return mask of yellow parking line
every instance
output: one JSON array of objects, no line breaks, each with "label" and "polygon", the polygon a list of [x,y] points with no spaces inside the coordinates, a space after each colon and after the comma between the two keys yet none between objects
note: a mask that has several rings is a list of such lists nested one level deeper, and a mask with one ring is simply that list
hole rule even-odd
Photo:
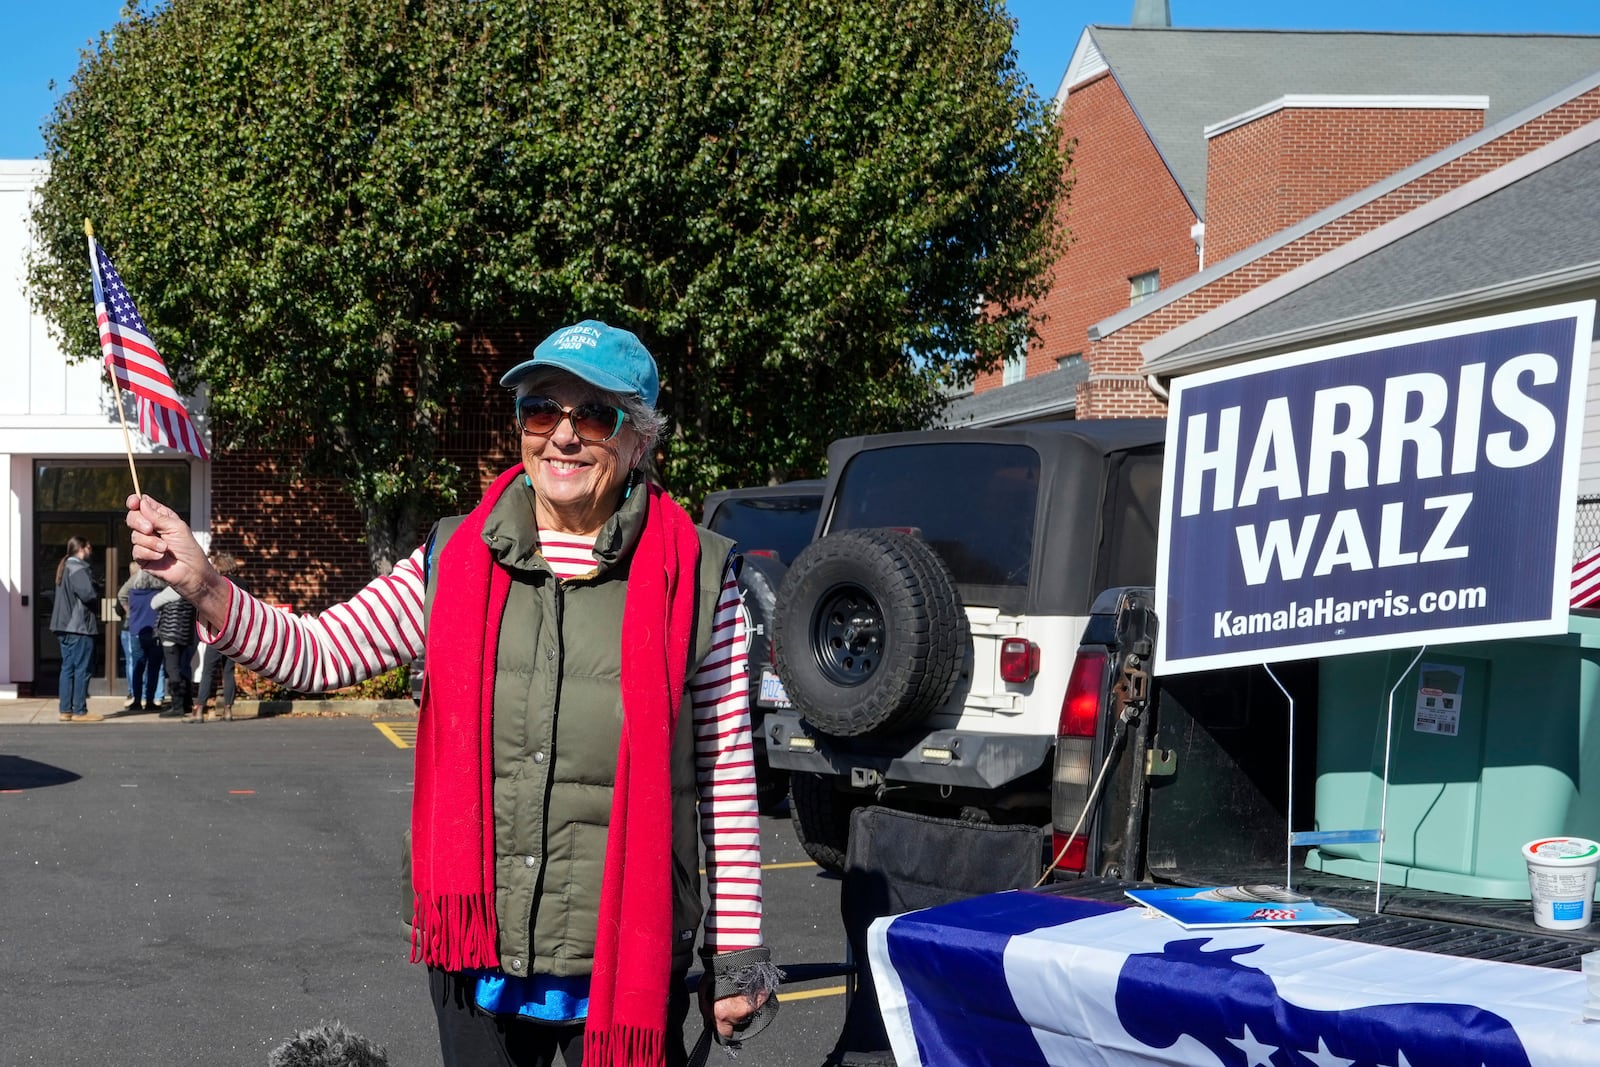
[{"label": "yellow parking line", "polygon": [[[802,862],[792,862],[768,864],[761,865],[760,869],[764,871],[804,868],[808,868],[819,869],[816,863],[809,861]],[[706,872],[705,868],[700,868],[699,873],[703,876]]]},{"label": "yellow parking line", "polygon": [[383,734],[398,748],[404,749],[412,747],[410,743],[399,735],[389,724],[383,723],[375,723],[376,728]]},{"label": "yellow parking line", "polygon": [[847,986],[835,986],[817,989],[798,991],[792,991],[786,988],[780,992],[780,999],[785,1002],[807,999],[812,999],[831,996],[840,996],[847,993]]}]

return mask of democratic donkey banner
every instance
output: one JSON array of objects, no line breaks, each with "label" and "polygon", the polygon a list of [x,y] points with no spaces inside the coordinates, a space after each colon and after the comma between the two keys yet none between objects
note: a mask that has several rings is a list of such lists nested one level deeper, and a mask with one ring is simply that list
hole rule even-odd
[{"label": "democratic donkey banner", "polygon": [[1462,959],[1283,930],[1235,928],[1192,932],[1143,909],[1018,890],[873,921],[867,948],[887,1034],[899,1067],[1274,1067],[1569,1067],[1597,1062],[1597,1035],[1581,1021],[1587,986],[1581,973],[1493,961]]},{"label": "democratic donkey banner", "polygon": [[1171,392],[1157,574],[1160,626],[1157,669],[1169,673],[1367,650],[1558,632],[1566,629],[1577,479],[1595,302],[1589,301],[1476,319],[1263,359],[1177,380]]}]

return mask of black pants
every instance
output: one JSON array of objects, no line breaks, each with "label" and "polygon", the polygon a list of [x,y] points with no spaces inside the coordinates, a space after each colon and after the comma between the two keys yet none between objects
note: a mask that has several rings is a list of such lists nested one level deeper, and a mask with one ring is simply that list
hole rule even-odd
[{"label": "black pants", "polygon": [[[554,1067],[558,1051],[564,1067],[580,1067],[583,1056],[583,1024],[561,1026],[516,1020],[490,1014],[476,1007],[473,996],[476,979],[430,967],[429,986],[438,1021],[443,1067]],[[667,1014],[666,1061],[669,1067],[683,1067],[687,1059],[683,1043],[683,1030],[690,1000],[683,974],[673,976]]]},{"label": "black pants", "polygon": [[220,706],[231,706],[235,703],[236,687],[234,663],[221,654],[216,645],[208,644],[202,649],[201,683],[200,693],[196,703],[202,708],[216,694],[220,682]]},{"label": "black pants", "polygon": [[193,646],[174,645],[163,641],[162,645],[167,677],[167,695],[174,709],[180,709],[186,713],[193,710],[193,685],[184,662]]}]

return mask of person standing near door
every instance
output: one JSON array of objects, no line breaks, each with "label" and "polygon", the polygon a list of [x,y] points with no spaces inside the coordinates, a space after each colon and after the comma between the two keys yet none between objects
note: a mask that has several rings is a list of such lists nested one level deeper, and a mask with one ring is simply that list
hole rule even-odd
[{"label": "person standing near door", "polygon": [[154,596],[150,602],[157,615],[156,632],[162,648],[171,707],[158,713],[160,718],[185,718],[193,713],[194,684],[191,673],[193,655],[198,642],[195,606],[170,585]]},{"label": "person standing near door", "polygon": [[66,553],[56,569],[55,599],[49,626],[60,647],[62,659],[59,680],[59,719],[64,722],[100,722],[104,717],[88,712],[87,701],[94,637],[99,623],[94,607],[99,598],[88,561],[94,551],[88,538],[73,536],[67,540]]},{"label": "person standing near door", "polygon": [[[213,714],[214,721],[231,721],[236,692],[235,662],[225,656],[215,643],[206,643],[201,651],[200,686],[193,716],[184,718],[186,722],[204,722],[207,704],[211,701],[213,694],[217,694],[219,701]],[[241,566],[237,558],[227,553],[213,553],[210,557],[212,564],[218,572],[240,587],[239,571]]]},{"label": "person standing near door", "polygon": [[[162,695],[163,653],[156,630],[159,617],[151,602],[168,584],[139,568],[118,591],[118,596],[125,613],[124,636],[132,638],[132,653],[128,670],[131,701],[124,710],[134,711],[156,711]],[[138,568],[137,562],[130,564],[130,568]]]}]

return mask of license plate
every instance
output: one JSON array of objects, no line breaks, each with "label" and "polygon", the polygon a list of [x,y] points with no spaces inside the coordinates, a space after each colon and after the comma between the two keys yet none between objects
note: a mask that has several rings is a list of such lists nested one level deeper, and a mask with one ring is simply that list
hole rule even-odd
[{"label": "license plate", "polygon": [[791,705],[784,686],[780,678],[772,670],[763,670],[760,682],[759,699],[760,703],[786,707]]}]

